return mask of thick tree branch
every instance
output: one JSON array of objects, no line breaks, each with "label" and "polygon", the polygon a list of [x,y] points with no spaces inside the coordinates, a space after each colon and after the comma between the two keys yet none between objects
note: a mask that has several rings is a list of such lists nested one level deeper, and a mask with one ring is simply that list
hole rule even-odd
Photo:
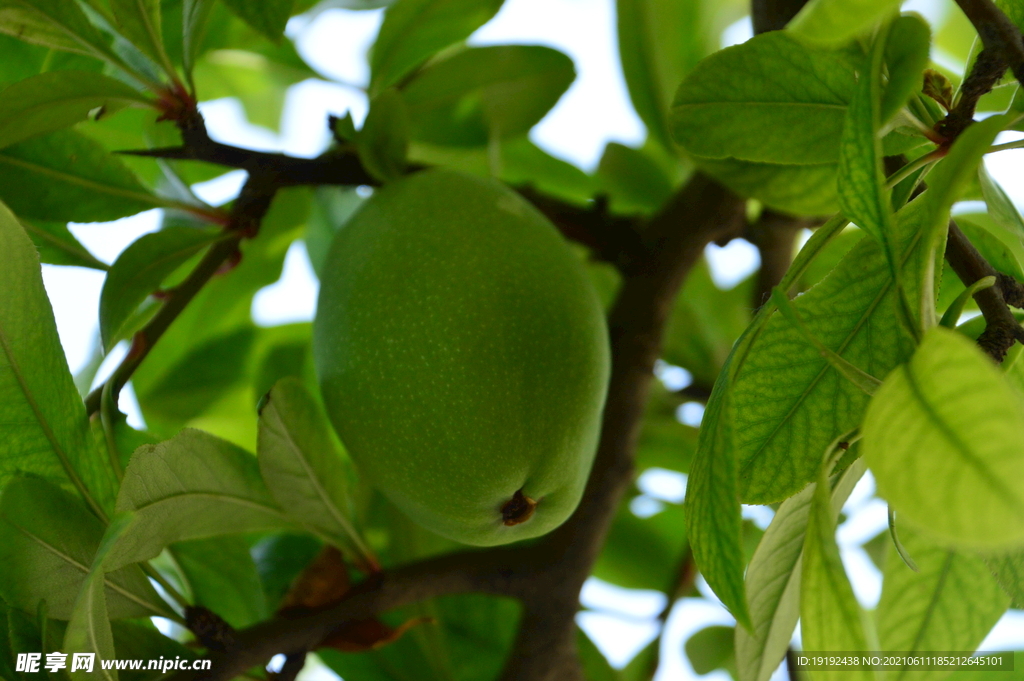
[{"label": "thick tree branch", "polygon": [[539,573],[534,593],[524,594],[525,618],[503,681],[579,681],[582,677],[575,651],[575,613],[578,607],[578,594],[600,550],[621,498],[632,479],[633,454],[664,329],[680,286],[708,243],[729,234],[738,235],[744,223],[743,201],[713,180],[698,173],[652,222],[646,232],[650,249],[648,258],[625,280],[609,319],[613,365],[599,449],[583,500],[571,519],[545,539],[547,569]]}]

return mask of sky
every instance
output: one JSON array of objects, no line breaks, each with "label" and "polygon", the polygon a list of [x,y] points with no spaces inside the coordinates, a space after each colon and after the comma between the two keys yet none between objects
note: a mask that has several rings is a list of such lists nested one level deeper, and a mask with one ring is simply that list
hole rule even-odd
[{"label": "sky", "polygon": [[[498,15],[469,39],[475,45],[510,43],[543,44],[562,50],[574,60],[579,77],[558,104],[530,133],[540,147],[589,171],[595,168],[606,142],[640,145],[647,133],[631,107],[616,55],[614,0],[507,0]],[[328,10],[314,17],[294,17],[288,31],[303,56],[320,72],[338,82],[306,81],[290,88],[279,135],[248,124],[238,102],[220,99],[200,105],[212,136],[224,143],[313,157],[327,146],[326,115],[350,111],[358,123],[366,115],[367,101],[359,87],[369,80],[364,55],[381,21],[381,11]],[[591,579],[580,597],[587,609],[578,620],[615,666],[622,666],[657,634],[656,617],[665,604],[663,594],[622,589]],[[103,273],[92,270],[44,265],[44,280],[52,301],[60,335],[72,372],[82,367],[90,356],[97,327],[96,314]],[[880,595],[880,575],[858,544],[886,527],[886,506],[873,495],[873,482],[868,474],[857,487],[845,509],[848,519],[837,532],[843,557],[859,600],[872,608]],[[281,281],[262,290],[254,300],[253,317],[262,326],[312,319],[318,287],[302,245],[297,243],[288,253]],[[710,624],[733,624],[732,619],[702,582],[701,591],[711,599],[683,599],[676,605],[668,622],[662,649],[664,663],[657,681],[696,678],[682,654],[683,643],[692,633]],[[107,224],[71,225],[72,230],[97,257],[109,263],[134,239],[159,227],[159,211],[153,211]],[[725,247],[709,246],[706,254],[717,285],[729,289],[758,268],[757,250],[740,239]],[[661,504],[681,502],[685,489],[685,475],[668,471],[650,471],[639,478],[642,494],[633,510],[640,515],[655,513]],[[1024,149],[989,156],[986,165],[1019,206],[1024,204]],[[982,646],[987,649],[1024,648],[1024,613],[1014,612],[1005,617]],[[235,171],[194,188],[209,203],[220,204],[233,198],[244,180],[245,172]],[[723,33],[722,46],[742,42],[752,35],[749,19],[736,22]],[[937,0],[915,0],[904,5],[932,19],[944,10]],[[129,386],[122,396],[121,407],[135,426],[143,425]],[[692,402],[680,408],[679,420],[697,425],[703,408]],[[325,681],[334,675],[311,665],[303,672],[304,681]],[[120,347],[108,355],[97,381],[102,381],[124,353]],[[770,519],[770,509],[746,508],[744,514],[764,526]],[[664,381],[680,385],[687,374],[670,368],[659,373]]]}]

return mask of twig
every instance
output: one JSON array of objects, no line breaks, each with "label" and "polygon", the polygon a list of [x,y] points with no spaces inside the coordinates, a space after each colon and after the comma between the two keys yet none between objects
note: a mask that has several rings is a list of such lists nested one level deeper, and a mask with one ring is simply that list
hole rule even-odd
[{"label": "twig", "polygon": [[[233,206],[230,223],[227,230],[230,236],[214,243],[198,264],[183,282],[169,291],[160,308],[151,320],[133,336],[128,353],[108,380],[111,400],[116,403],[118,394],[159,339],[188,304],[209,280],[233,257],[237,257],[239,245],[243,238],[255,236],[277,189],[273,175],[255,173],[250,176]],[[104,386],[100,386],[86,397],[87,414],[99,412]]]},{"label": "twig", "polygon": [[[997,362],[1001,362],[1009,348],[1017,341],[1024,343],[1024,330],[1009,310],[1002,289],[1005,284],[1008,288],[1013,280],[1007,277],[999,278],[998,274],[951,219],[945,254],[946,260],[967,287],[985,276],[997,276],[997,285],[978,291],[974,297],[986,321],[986,329],[978,339],[979,346]],[[1020,296],[1020,285],[1009,289],[1016,296]]]},{"label": "twig", "polygon": [[936,127],[936,131],[948,140],[947,147],[972,122],[978,100],[995,87],[1007,69],[1011,69],[1018,81],[1024,82],[1024,40],[1020,31],[1006,15],[990,0],[957,0],[958,5],[976,29],[984,47],[977,57],[971,71],[962,84],[956,105]]}]

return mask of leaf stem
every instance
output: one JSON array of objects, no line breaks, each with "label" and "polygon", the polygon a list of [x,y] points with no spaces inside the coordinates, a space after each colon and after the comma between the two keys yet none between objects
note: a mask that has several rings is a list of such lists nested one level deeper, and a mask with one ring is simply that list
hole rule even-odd
[{"label": "leaf stem", "polygon": [[886,188],[891,189],[908,177],[921,168],[936,162],[946,155],[947,150],[943,148],[938,148],[908,163],[888,177],[886,183]]},{"label": "leaf stem", "polygon": [[123,469],[121,465],[115,434],[114,414],[116,408],[112,398],[111,389],[111,384],[108,380],[102,385],[100,418],[110,465],[116,476],[119,483],[123,480]]},{"label": "leaf stem", "polygon": [[[143,562],[139,564],[145,574],[159,585],[175,602],[179,606],[184,609],[191,605],[185,597],[157,570],[148,562]],[[179,616],[176,615],[175,621],[185,627],[185,620]]]}]

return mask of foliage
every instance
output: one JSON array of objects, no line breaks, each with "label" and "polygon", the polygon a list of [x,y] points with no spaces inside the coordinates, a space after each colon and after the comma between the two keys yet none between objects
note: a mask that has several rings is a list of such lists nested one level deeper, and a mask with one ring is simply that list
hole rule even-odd
[{"label": "foliage", "polygon": [[[1020,323],[1006,305],[1024,306],[1024,218],[983,165],[984,155],[1024,144],[995,144],[999,132],[1021,129],[1024,101],[1006,67],[1024,62],[997,36],[1022,18],[1019,3],[997,2],[1009,15],[951,12],[932,25],[890,0],[810,0],[786,27],[719,50],[721,31],[750,10],[736,0],[617,0],[618,51],[631,104],[649,132],[642,147],[609,142],[595,171],[587,173],[535,146],[528,134],[574,84],[577,66],[559,50],[537,45],[468,46],[466,39],[501,10],[497,0],[0,0],[0,678],[30,679],[14,669],[17,652],[97,652],[101,658],[191,657],[278,613],[301,624],[426,566],[397,609],[369,610],[308,645],[346,679],[484,681],[512,669],[545,601],[569,619],[559,628],[589,681],[649,679],[657,668],[660,638],[619,671],[574,624],[576,592],[535,597],[503,580],[516,573],[548,588],[579,589],[572,577],[545,582],[544,570],[575,569],[623,587],[661,590],[671,605],[694,591],[698,570],[737,622],[694,633],[684,650],[698,674],[723,669],[740,681],[767,681],[787,653],[798,619],[807,650],[974,650],[1008,607],[1024,605],[1024,354]],[[279,278],[287,249],[303,242],[318,275],[331,275],[330,243],[365,202],[361,185],[386,185],[427,166],[496,178],[518,192],[571,241],[609,315],[613,370],[599,461],[581,508],[606,514],[588,540],[576,524],[503,553],[471,552],[409,520],[353,463],[326,416],[313,364],[311,324],[258,327],[251,318],[253,296]],[[331,8],[384,13],[368,59],[367,118],[331,111],[332,145],[317,159],[294,159],[220,145],[207,138],[196,103],[236,96],[251,122],[276,130],[289,86],[310,78],[330,80],[305,61],[284,28],[295,15],[312,20]],[[73,378],[64,357],[42,276],[42,266],[85,266],[104,273],[96,365]],[[866,545],[883,570],[881,603],[870,612],[854,596],[835,536],[845,501],[868,471],[890,510],[890,531]],[[102,223],[160,208],[162,224],[106,264],[79,243],[68,223]],[[728,291],[716,286],[699,253],[706,243],[740,236],[753,240],[762,253],[762,272]],[[710,185],[746,213],[738,229],[698,230],[705,206],[687,191]],[[246,168],[250,180],[232,204],[214,208],[189,189],[227,168]],[[687,500],[659,502],[645,514],[637,476],[687,475]],[[130,380],[147,426],[128,427],[116,398]],[[790,263],[793,248],[771,251],[766,235],[816,228]],[[336,548],[345,565],[323,584],[308,566]],[[771,504],[774,518],[764,533],[743,517],[742,504]],[[111,375],[91,386],[98,362],[122,343],[128,354]],[[484,344],[521,321],[512,316],[468,330]],[[657,266],[679,259],[668,295],[654,295]],[[707,402],[699,430],[675,418],[681,404]],[[402,406],[397,398],[375,432],[397,433]],[[984,209],[949,222],[959,200],[983,201]],[[956,74],[929,60],[936,48],[966,67]],[[474,582],[490,555],[501,559],[492,582]],[[474,406],[447,417],[470,434]],[[580,375],[579,357],[556,357],[565,376]],[[176,622],[175,639],[156,631],[151,616]],[[928,680],[967,678],[971,671],[931,671]],[[573,412],[548,405],[536,422]],[[476,221],[491,219],[486,206],[466,206]],[[125,681],[149,681],[154,673],[121,672]],[[670,382],[682,367],[693,380],[687,387]],[[621,444],[625,458],[610,462],[602,453]],[[428,356],[431,348],[409,346],[405,355]],[[657,357],[663,382],[648,384]],[[984,317],[957,324],[976,305]]]}]

